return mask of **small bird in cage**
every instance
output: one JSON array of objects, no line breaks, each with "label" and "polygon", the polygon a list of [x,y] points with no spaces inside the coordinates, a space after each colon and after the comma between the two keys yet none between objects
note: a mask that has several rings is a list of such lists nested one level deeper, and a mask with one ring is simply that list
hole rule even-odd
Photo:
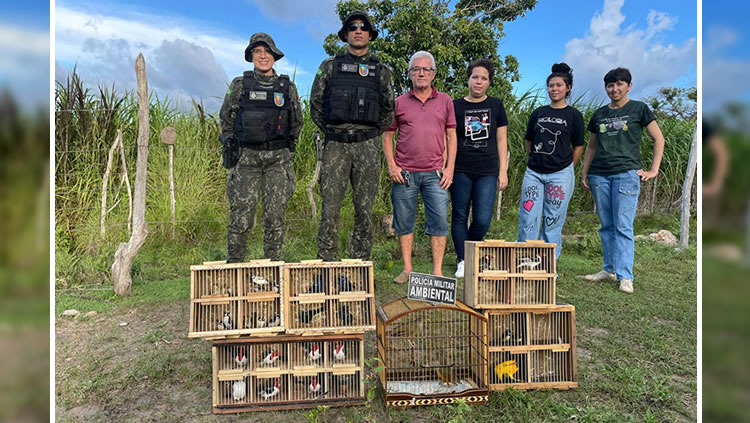
[{"label": "small bird in cage", "polygon": [[306,310],[304,310],[300,311],[299,319],[302,323],[307,324],[309,324],[317,314],[325,310],[325,305],[318,309]]},{"label": "small bird in cage", "polygon": [[248,362],[248,358],[245,352],[245,347],[243,346],[241,347],[240,347],[238,352],[236,356],[235,357],[235,361],[240,367],[244,367]]},{"label": "small bird in cage", "polygon": [[211,289],[211,293],[210,295],[214,296],[218,296],[222,295],[222,291],[223,291],[220,283],[218,282],[213,282]]},{"label": "small bird in cage", "polygon": [[269,281],[265,278],[261,276],[258,276],[250,274],[250,278],[253,284],[254,291],[264,291],[269,285]]},{"label": "small bird in cage", "polygon": [[350,292],[354,290],[352,284],[347,276],[342,274],[343,275],[340,275],[338,280],[339,286],[339,291],[342,292]]},{"label": "small bird in cage", "polygon": [[447,365],[442,365],[438,360],[434,360],[422,366],[426,368],[435,368],[438,377],[441,385],[450,386],[457,383],[456,376],[454,371],[453,364]]},{"label": "small bird in cage", "polygon": [[280,286],[279,282],[275,281],[272,281],[270,290],[273,292],[278,293],[280,292]]},{"label": "small bird in cage", "polygon": [[235,381],[232,385],[232,398],[236,401],[243,399],[246,395],[246,380],[245,382],[246,377],[241,380]]},{"label": "small bird in cage", "polygon": [[261,315],[257,314],[259,315],[256,315],[256,320],[255,325],[256,323],[256,328],[262,328],[266,326],[266,320],[265,316]]},{"label": "small bird in cage", "polygon": [[278,379],[276,379],[273,386],[265,387],[267,388],[262,388],[258,391],[258,395],[264,399],[264,400],[268,400],[273,397],[279,394],[280,390],[280,383]]},{"label": "small bird in cage", "polygon": [[346,357],[344,348],[344,344],[342,342],[338,342],[335,347],[333,351],[333,355],[336,360],[338,360],[343,361]]},{"label": "small bird in cage", "polygon": [[542,258],[543,252],[541,255],[539,254],[536,255],[536,260],[530,257],[521,257],[520,259],[521,263],[517,266],[517,269],[522,267],[526,267],[530,270],[532,270],[542,263]]},{"label": "small bird in cage", "polygon": [[268,323],[268,327],[272,327],[279,326],[281,323],[280,315],[277,313],[271,318]]},{"label": "small bird in cage", "polygon": [[234,328],[234,323],[231,318],[231,314],[229,311],[225,311],[222,319],[217,321],[218,322],[217,324],[218,330],[233,330]]},{"label": "small bird in cage", "polygon": [[343,305],[340,307],[339,316],[341,321],[341,325],[348,326],[352,325],[354,319],[352,314],[349,311],[349,306],[347,305]]},{"label": "small bird in cage", "polygon": [[502,337],[502,343],[507,345],[508,344],[521,344],[522,342],[522,337],[520,336],[515,336],[510,328],[508,328],[503,332]]},{"label": "small bird in cage", "polygon": [[263,354],[262,364],[267,365],[272,365],[279,359],[280,355],[278,350],[277,349],[273,349]]},{"label": "small bird in cage", "polygon": [[518,372],[519,368],[516,363],[516,360],[508,360],[498,364],[495,368],[496,373],[498,377],[502,380],[505,375],[510,379],[515,381],[514,375]]},{"label": "small bird in cage", "polygon": [[492,256],[488,254],[488,255],[483,256],[480,261],[479,266],[480,272],[482,272],[486,270],[494,270],[492,263],[493,256]]},{"label": "small bird in cage", "polygon": [[308,344],[303,347],[307,354],[308,358],[312,361],[316,361],[320,359],[322,355],[320,351],[320,349],[319,344],[314,344],[310,345]]},{"label": "small bird in cage", "polygon": [[308,385],[308,389],[309,393],[314,394],[318,393],[321,389],[321,385],[318,381],[317,378],[313,377],[310,384]]}]

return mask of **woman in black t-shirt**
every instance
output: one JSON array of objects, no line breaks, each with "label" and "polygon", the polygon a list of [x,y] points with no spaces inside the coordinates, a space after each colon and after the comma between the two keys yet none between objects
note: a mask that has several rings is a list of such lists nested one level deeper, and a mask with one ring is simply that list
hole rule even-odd
[{"label": "woman in black t-shirt", "polygon": [[[454,101],[457,129],[457,151],[453,181],[451,188],[452,211],[451,234],[457,256],[457,270],[455,275],[458,279],[464,276],[464,244],[465,240],[480,241],[489,230],[496,193],[507,187],[507,126],[508,122],[502,100],[485,95],[494,75],[494,66],[489,59],[481,59],[470,63],[467,72],[470,95]],[[469,209],[472,210],[471,226],[467,227]]]},{"label": "woman in black t-shirt", "polygon": [[584,126],[582,114],[566,102],[573,85],[572,71],[566,63],[552,65],[552,72],[547,79],[547,91],[551,101],[549,105],[537,108],[530,116],[525,137],[526,151],[529,156],[521,190],[521,203],[519,211],[518,241],[534,240],[539,239],[556,244],[556,258],[559,258],[561,250],[561,235],[567,212],[567,208],[575,186],[574,168],[583,152],[584,146]]}]

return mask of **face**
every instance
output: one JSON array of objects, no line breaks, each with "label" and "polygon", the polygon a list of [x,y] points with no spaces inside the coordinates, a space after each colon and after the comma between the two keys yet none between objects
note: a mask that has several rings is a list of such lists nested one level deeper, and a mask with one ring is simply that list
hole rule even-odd
[{"label": "face", "polygon": [[347,41],[350,46],[354,48],[363,48],[368,46],[370,39],[370,35],[369,28],[363,20],[359,19],[353,19],[347,26]]},{"label": "face", "polygon": [[418,71],[410,70],[409,73],[414,89],[425,89],[430,87],[435,76],[435,72],[432,67],[433,66],[431,60],[427,57],[422,57],[414,60],[411,69],[419,69]]},{"label": "face", "polygon": [[469,87],[471,92],[474,97],[480,97],[484,96],[489,86],[490,82],[489,75],[489,71],[485,68],[481,66],[477,66],[472,69],[472,73],[469,79]]},{"label": "face", "polygon": [[272,74],[272,68],[275,62],[274,56],[273,55],[266,45],[261,43],[257,45],[251,49],[252,55],[252,61],[254,65],[254,69],[258,72],[262,74]]},{"label": "face", "polygon": [[632,87],[632,83],[627,83],[623,81],[618,81],[606,84],[605,87],[608,97],[613,101],[618,101],[626,98],[628,93]]},{"label": "face", "polygon": [[565,81],[562,77],[554,77],[549,80],[547,87],[549,98],[553,101],[559,101],[563,100],[571,89],[572,88],[568,87]]}]

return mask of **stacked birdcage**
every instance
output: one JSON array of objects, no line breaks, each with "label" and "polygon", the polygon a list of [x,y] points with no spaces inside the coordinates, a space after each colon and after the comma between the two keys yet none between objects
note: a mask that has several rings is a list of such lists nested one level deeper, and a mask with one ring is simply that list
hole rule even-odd
[{"label": "stacked birdcage", "polygon": [[245,263],[210,262],[191,267],[191,303],[189,336],[212,339],[213,413],[228,413],[313,407],[321,405],[334,406],[364,404],[364,331],[374,329],[374,287],[372,262],[349,260],[339,262],[306,261],[299,263],[288,263],[257,260]]},{"label": "stacked birdcage", "polygon": [[434,304],[406,299],[398,299],[378,307],[377,326],[377,339],[378,357],[385,368],[377,373],[387,406],[401,408],[424,405],[450,404],[462,399],[471,404],[480,404],[488,402],[487,375],[487,318],[457,300],[456,305]]},{"label": "stacked birdcage", "polygon": [[487,379],[490,390],[501,390],[511,387],[518,389],[566,389],[578,387],[577,376],[575,310],[574,306],[556,304],[556,281],[557,275],[555,245],[541,241],[507,242],[500,240],[488,240],[479,242],[466,241],[464,293],[466,303],[484,315],[488,322],[487,351]]}]

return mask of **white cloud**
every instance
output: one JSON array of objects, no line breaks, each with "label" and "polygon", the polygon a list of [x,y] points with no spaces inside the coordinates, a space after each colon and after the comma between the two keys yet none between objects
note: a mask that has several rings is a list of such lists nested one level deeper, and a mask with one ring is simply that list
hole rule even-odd
[{"label": "white cloud", "polygon": [[603,87],[603,76],[609,70],[619,66],[628,68],[633,75],[633,89],[630,96],[634,98],[641,98],[652,94],[661,86],[669,86],[695,68],[697,60],[696,37],[690,38],[681,45],[663,44],[659,41],[659,35],[673,28],[678,19],[663,12],[651,10],[647,17],[645,29],[639,29],[633,24],[623,27],[627,17],[621,11],[625,0],[605,0],[602,10],[595,13],[591,20],[589,32],[582,38],[574,38],[567,43],[563,58],[575,71],[574,94],[587,93],[591,97],[606,98]]},{"label": "white cloud", "polygon": [[50,50],[49,39],[49,32],[35,31],[24,28],[5,22],[0,22],[0,71],[0,88],[9,88],[18,102],[24,107],[35,107],[49,103],[49,75],[50,69],[49,54]]},{"label": "white cloud", "polygon": [[724,27],[711,27],[706,31],[707,35],[704,43],[703,56],[703,80],[702,99],[703,111],[709,113],[717,112],[725,105],[732,102],[740,102],[747,103],[749,91],[746,84],[747,72],[750,67],[750,59],[729,57],[725,56],[725,50],[742,42],[740,33],[733,29]]},{"label": "white cloud", "polygon": [[[61,66],[71,68],[75,63],[82,78],[91,85],[114,85],[122,89],[131,89],[135,87],[134,61],[138,53],[143,53],[146,61],[150,87],[163,97],[167,95],[184,107],[189,107],[191,97],[204,100],[207,110],[214,111],[219,108],[229,80],[252,66],[243,60],[247,39],[223,34],[219,31],[207,31],[204,25],[169,17],[117,12],[119,16],[96,14],[57,5],[56,10],[55,57]],[[293,73],[295,66],[285,57],[276,63],[275,68],[280,73]],[[305,70],[297,67],[297,75],[309,74]]]}]

